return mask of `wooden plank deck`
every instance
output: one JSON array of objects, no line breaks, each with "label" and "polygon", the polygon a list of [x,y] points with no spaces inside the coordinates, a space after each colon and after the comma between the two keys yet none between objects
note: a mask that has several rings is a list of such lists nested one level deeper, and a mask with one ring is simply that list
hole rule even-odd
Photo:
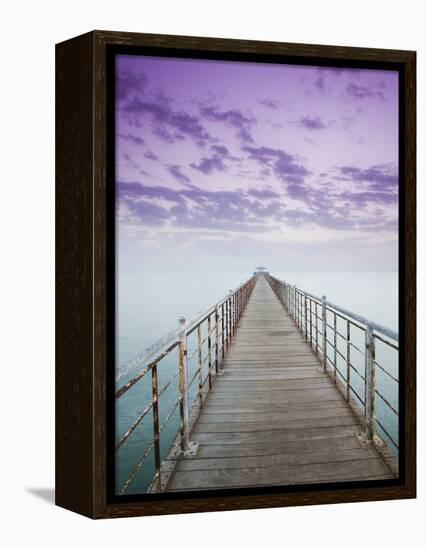
[{"label": "wooden plank deck", "polygon": [[216,378],[212,389],[193,429],[191,439],[200,445],[195,458],[179,458],[166,490],[172,491],[323,482],[392,478],[391,471],[373,446],[364,444],[359,436],[361,428],[355,416],[328,375],[323,372],[318,359],[304,340],[286,311],[275,295],[264,277],[259,277],[225,359],[223,376]]}]

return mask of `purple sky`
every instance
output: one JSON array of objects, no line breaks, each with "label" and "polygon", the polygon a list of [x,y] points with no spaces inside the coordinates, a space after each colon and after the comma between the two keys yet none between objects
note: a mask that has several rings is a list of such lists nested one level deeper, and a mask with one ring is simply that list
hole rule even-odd
[{"label": "purple sky", "polygon": [[391,71],[338,69],[300,66],[161,58],[137,56],[119,56],[117,62],[117,152],[118,242],[123,265],[130,266],[137,260],[177,272],[201,262],[206,270],[227,264],[243,275],[257,265],[268,265],[273,272],[285,266],[291,270],[397,269],[398,75]]}]

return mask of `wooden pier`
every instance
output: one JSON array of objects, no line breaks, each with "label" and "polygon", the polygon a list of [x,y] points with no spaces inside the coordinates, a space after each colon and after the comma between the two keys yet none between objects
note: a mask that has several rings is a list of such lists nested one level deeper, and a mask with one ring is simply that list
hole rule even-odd
[{"label": "wooden pier", "polygon": [[[141,448],[139,456],[118,493],[137,492],[138,474],[153,453],[154,471],[150,473],[150,492],[178,491],[390,479],[398,475],[398,439],[397,435],[398,407],[384,391],[383,378],[398,390],[398,379],[389,360],[389,353],[398,353],[398,334],[391,330],[311,294],[272,276],[263,268],[258,268],[253,276],[191,322],[181,318],[177,330],[148,348],[148,355],[136,358],[131,364],[134,374],[116,389],[116,400],[123,398],[132,387],[151,374],[151,399],[115,443],[117,451],[130,440],[137,445],[138,433],[152,413],[152,438],[147,447]],[[177,370],[161,388],[158,374],[164,359],[177,351]],[[163,412],[161,397],[177,383],[177,399]],[[165,430],[174,421],[175,438],[165,440]],[[384,365],[376,352],[376,347],[386,349]],[[384,408],[389,416],[387,424],[383,419]],[[382,411],[377,414],[378,400]]]},{"label": "wooden pier", "polygon": [[180,456],[172,469],[173,473],[167,486],[167,491],[226,488],[248,486],[282,485],[319,482],[392,478],[392,472],[374,446],[365,443],[359,421],[330,377],[325,373],[319,360],[301,334],[266,280],[262,275],[257,281],[240,321],[234,342],[230,346],[223,365],[223,375],[216,380],[197,419],[192,428],[191,439],[200,445],[195,457]]}]

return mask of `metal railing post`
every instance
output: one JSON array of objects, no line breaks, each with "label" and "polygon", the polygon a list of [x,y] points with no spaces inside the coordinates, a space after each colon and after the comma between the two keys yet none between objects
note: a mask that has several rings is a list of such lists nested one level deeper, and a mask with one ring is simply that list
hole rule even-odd
[{"label": "metal railing post", "polygon": [[201,410],[203,403],[202,388],[203,390],[202,360],[203,362],[202,355],[202,340],[201,325],[198,325],[197,330],[197,340],[198,362],[198,383],[199,405]]},{"label": "metal railing post", "polygon": [[[208,370],[209,390],[213,389],[212,388],[212,377],[211,373],[212,367],[211,341],[211,314],[210,314],[207,321],[207,326],[208,334],[207,338],[208,366]],[[200,370],[202,363],[202,359],[201,361]]]},{"label": "metal railing post", "polygon": [[221,338],[222,347],[221,349],[222,361],[223,363],[225,352],[225,314],[224,303],[222,303],[221,308]]},{"label": "metal railing post", "polygon": [[235,308],[234,299],[234,295],[232,294],[232,290],[230,290],[230,295],[231,293],[230,300],[230,342],[232,342],[234,333],[234,316]]},{"label": "metal railing post", "polygon": [[349,404],[350,401],[350,387],[351,371],[350,367],[351,363],[350,364],[351,359],[350,354],[350,322],[348,319],[347,324],[347,346],[346,355],[347,359],[346,378],[346,385],[347,383],[346,392],[346,399]]},{"label": "metal railing post", "polygon": [[236,314],[236,295],[235,292],[232,296],[232,310],[231,308],[232,314],[232,335],[236,334],[235,333],[235,329],[236,323],[235,324]]},{"label": "metal railing post", "polygon": [[315,338],[315,347],[316,355],[318,355],[318,304],[315,300],[315,329],[316,333]]},{"label": "metal railing post", "polygon": [[365,399],[366,403],[365,408],[365,429],[367,440],[372,441],[374,437],[375,396],[375,366],[374,368],[375,351],[374,334],[370,323],[366,326],[365,339]]},{"label": "metal railing post", "polygon": [[309,339],[308,338],[308,329],[307,324],[308,326],[307,306],[307,298],[305,294],[304,296],[304,308],[305,326],[305,340]]},{"label": "metal railing post", "polygon": [[234,298],[233,294],[231,294],[230,299],[230,341],[232,342],[234,331],[234,309],[235,305],[234,302]]},{"label": "metal railing post", "polygon": [[233,329],[233,299],[232,292],[230,289],[229,294],[230,294],[229,301],[229,342],[232,343]]},{"label": "metal railing post", "polygon": [[151,370],[152,378],[152,397],[153,421],[154,443],[154,449],[155,457],[154,455],[155,465],[156,491],[161,493],[161,464],[160,443],[159,420],[158,395],[158,381],[157,366],[158,365],[154,364]]},{"label": "metal railing post", "polygon": [[227,298],[226,301],[225,309],[226,311],[225,326],[226,330],[226,336],[225,340],[226,344],[226,351],[228,350],[229,346],[229,298]]},{"label": "metal railing post", "polygon": [[297,300],[297,287],[298,286],[294,285],[294,318],[296,326],[297,328],[298,324],[298,316],[297,311],[298,313]]},{"label": "metal railing post", "polygon": [[237,297],[237,326],[238,326],[241,315],[241,288],[242,282],[240,285],[240,289],[238,290]]},{"label": "metal railing post", "polygon": [[333,378],[335,383],[336,383],[337,375],[337,319],[335,311],[334,313],[334,341],[333,339],[334,345],[334,364],[333,362],[334,367],[334,371]]},{"label": "metal railing post", "polygon": [[303,337],[303,311],[302,296],[301,292],[298,292],[298,309],[299,325],[299,329]]},{"label": "metal railing post", "polygon": [[179,321],[180,332],[179,335],[179,382],[180,404],[180,420],[181,424],[180,429],[180,443],[181,451],[187,456],[195,456],[199,444],[190,441],[189,436],[189,413],[188,390],[187,352],[187,342],[186,319],[180,316]]},{"label": "metal railing post", "polygon": [[181,450],[186,451],[189,447],[189,420],[188,393],[187,364],[186,319],[182,316],[179,320],[180,333],[179,336],[179,381],[180,403],[181,437]]},{"label": "metal railing post", "polygon": [[327,320],[326,301],[326,297],[324,294],[322,297],[322,322],[323,326],[322,335],[323,336],[322,341],[322,358],[323,368],[325,372],[327,369]]},{"label": "metal railing post", "polygon": [[218,373],[219,369],[219,314],[218,307],[216,304],[215,311],[215,360],[216,374]]}]

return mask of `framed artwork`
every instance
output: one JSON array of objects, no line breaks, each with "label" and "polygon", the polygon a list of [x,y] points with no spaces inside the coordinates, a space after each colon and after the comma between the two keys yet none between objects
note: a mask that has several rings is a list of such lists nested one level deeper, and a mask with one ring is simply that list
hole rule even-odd
[{"label": "framed artwork", "polygon": [[415,52],[96,31],[57,44],[56,166],[57,340],[56,367],[56,499],[58,505],[94,518],[409,498],[415,498],[415,350],[416,346],[415,191],[416,145]]}]

